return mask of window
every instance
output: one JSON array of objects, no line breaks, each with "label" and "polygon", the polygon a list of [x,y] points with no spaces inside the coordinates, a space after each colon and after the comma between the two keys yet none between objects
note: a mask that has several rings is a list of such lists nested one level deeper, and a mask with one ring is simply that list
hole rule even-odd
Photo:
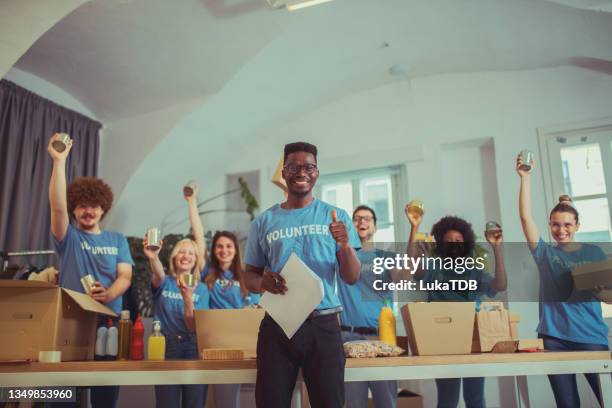
[{"label": "window", "polygon": [[568,194],[572,197],[574,204],[580,215],[580,229],[576,234],[576,240],[583,242],[612,242],[611,204],[612,188],[612,131],[588,131],[583,132],[573,132],[567,135],[563,134],[548,135],[547,144],[550,165],[552,192],[552,204],[556,204],[559,194]]},{"label": "window", "polygon": [[404,211],[397,205],[398,188],[400,176],[400,166],[375,170],[368,170],[330,175],[320,177],[315,194],[324,201],[343,209],[350,215],[358,205],[367,205],[375,210],[377,217],[377,231],[374,238],[375,242],[396,242],[397,211]]}]

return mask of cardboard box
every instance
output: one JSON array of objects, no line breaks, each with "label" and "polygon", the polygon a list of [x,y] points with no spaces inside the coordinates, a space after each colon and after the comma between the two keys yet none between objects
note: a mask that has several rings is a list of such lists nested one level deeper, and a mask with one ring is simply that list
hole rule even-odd
[{"label": "cardboard box", "polygon": [[97,313],[112,316],[117,316],[113,311],[85,294],[55,286],[47,282],[0,280],[0,361],[13,360],[38,360],[38,351],[62,351],[62,361],[84,361],[93,359],[98,317]]},{"label": "cardboard box", "polygon": [[606,286],[612,284],[612,260],[608,260],[606,261],[587,263],[576,266],[572,272],[575,288],[578,290],[591,290],[598,286]]},{"label": "cardboard box", "polygon": [[287,186],[285,181],[282,176],[282,171],[284,164],[284,157],[281,157],[280,161],[279,162],[276,167],[275,171],[271,179],[272,183],[276,185],[284,191],[287,191]]},{"label": "cardboard box", "polygon": [[[423,397],[420,395],[408,390],[403,389],[398,392],[397,408],[423,408]],[[374,401],[370,398],[368,401],[368,408],[375,408]]]},{"label": "cardboard box", "polygon": [[509,314],[510,329],[510,333],[512,340],[517,340],[519,339],[519,335],[518,326],[520,322],[520,314],[515,312],[510,311]]},{"label": "cardboard box", "polygon": [[401,309],[412,355],[434,355],[467,354],[471,353],[472,342],[475,317],[475,302],[438,302],[424,303],[411,303],[404,305]]},{"label": "cardboard box", "polygon": [[244,358],[255,358],[257,341],[260,323],[266,312],[262,309],[221,309],[219,310],[196,310],[195,315],[198,350],[202,350],[210,348],[215,348],[238,349],[244,351]]}]

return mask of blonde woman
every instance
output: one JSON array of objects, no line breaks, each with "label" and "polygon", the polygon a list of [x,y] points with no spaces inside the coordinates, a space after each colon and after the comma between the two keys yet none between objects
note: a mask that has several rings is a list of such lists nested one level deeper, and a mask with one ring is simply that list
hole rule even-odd
[{"label": "blonde woman", "polygon": [[[197,188],[192,197],[186,197],[189,208],[190,220],[195,240],[183,239],[176,244],[170,255],[168,275],[164,273],[163,265],[159,259],[160,248],[154,250],[147,248],[147,239],[143,241],[145,254],[149,260],[152,273],[151,279],[154,303],[155,316],[161,323],[161,329],[166,339],[166,359],[197,359],[198,355],[195,328],[194,310],[209,309],[209,292],[207,286],[199,282],[199,276],[204,264],[204,242],[203,230],[197,210]],[[157,407],[201,408],[204,404],[207,392],[207,385],[164,385],[155,387]],[[183,278],[192,274],[193,286],[188,286]]]}]

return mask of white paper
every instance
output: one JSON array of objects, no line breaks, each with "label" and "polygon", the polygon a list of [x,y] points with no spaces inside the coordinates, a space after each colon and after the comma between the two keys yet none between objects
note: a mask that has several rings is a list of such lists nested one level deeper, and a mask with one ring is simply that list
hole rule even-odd
[{"label": "white paper", "polygon": [[294,253],[292,252],[281,273],[286,282],[287,292],[283,295],[266,292],[261,298],[259,303],[284,331],[288,338],[292,337],[313,310],[319,305],[323,298],[324,294],[324,289],[322,280]]}]

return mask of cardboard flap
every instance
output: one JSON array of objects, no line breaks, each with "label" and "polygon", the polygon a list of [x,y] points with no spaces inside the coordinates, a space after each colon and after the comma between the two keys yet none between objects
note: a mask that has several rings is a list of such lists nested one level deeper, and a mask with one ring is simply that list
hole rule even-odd
[{"label": "cardboard flap", "polygon": [[287,186],[285,181],[282,176],[282,171],[284,164],[284,157],[282,157],[277,165],[273,175],[271,179],[272,182],[284,191],[287,191]]},{"label": "cardboard flap", "polygon": [[106,306],[95,300],[88,295],[81,293],[68,289],[62,288],[63,292],[77,303],[83,310],[91,312],[98,313],[110,316],[117,317],[116,313]]},{"label": "cardboard flap", "polygon": [[33,281],[23,280],[12,280],[0,279],[0,288],[42,288],[46,289],[57,288],[57,286],[47,282],[41,281],[37,281],[31,280]]},{"label": "cardboard flap", "polygon": [[592,262],[581,264],[575,267],[572,272],[572,275],[577,276],[584,274],[587,274],[595,272],[612,271],[612,260],[606,260],[604,261],[596,262]]}]

